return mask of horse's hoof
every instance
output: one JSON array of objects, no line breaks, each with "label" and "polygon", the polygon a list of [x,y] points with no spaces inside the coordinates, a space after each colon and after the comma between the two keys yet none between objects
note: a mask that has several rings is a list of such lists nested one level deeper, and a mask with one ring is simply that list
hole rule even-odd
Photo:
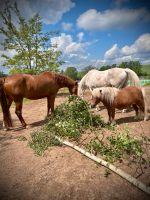
[{"label": "horse's hoof", "polygon": [[135,120],[139,120],[140,118],[140,116],[135,116],[134,118]]},{"label": "horse's hoof", "polygon": [[116,125],[116,121],[112,121],[111,124],[112,125]]},{"label": "horse's hoof", "polygon": [[149,117],[147,115],[145,118],[144,116],[144,121],[148,121]]},{"label": "horse's hoof", "polygon": [[5,131],[9,131],[11,129],[7,128],[2,129]]}]

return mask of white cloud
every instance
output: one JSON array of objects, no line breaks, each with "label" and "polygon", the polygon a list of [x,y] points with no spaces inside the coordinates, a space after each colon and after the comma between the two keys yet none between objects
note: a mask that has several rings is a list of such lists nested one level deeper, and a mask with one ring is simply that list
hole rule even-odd
[{"label": "white cloud", "polygon": [[84,43],[72,41],[74,40],[72,39],[71,35],[66,35],[65,33],[61,33],[61,35],[60,36],[51,38],[51,41],[52,45],[58,44],[57,45],[57,49],[61,51],[65,54],[67,55],[72,54],[76,54],[81,55],[79,54],[84,53],[86,48],[89,44],[89,43],[84,42],[86,43]]},{"label": "white cloud", "polygon": [[120,53],[120,49],[118,48],[117,44],[115,44],[111,47],[113,48],[111,48],[107,51],[106,52],[104,56],[105,59],[110,59],[110,60],[118,57]]},{"label": "white cloud", "polygon": [[73,24],[71,23],[66,23],[64,22],[61,24],[64,31],[70,31],[72,28]]},{"label": "white cloud", "polygon": [[[62,16],[72,8],[75,6],[75,3],[70,0],[32,0],[11,0],[11,5],[16,1],[18,5],[18,7],[22,14],[25,18],[30,18],[34,14],[38,12],[42,18],[44,23],[47,24],[54,24],[61,20]],[[4,6],[4,4],[5,0],[2,0],[1,5],[1,10]]]},{"label": "white cloud", "polygon": [[115,43],[110,49],[106,51],[104,56],[105,62],[108,62],[119,63],[124,61],[137,60],[141,61],[143,63],[147,63],[149,62],[150,54],[150,33],[147,33],[142,35],[130,46],[125,45],[124,47],[120,48]]},{"label": "white cloud", "polygon": [[62,68],[64,69],[65,68],[70,65],[73,66],[77,67],[79,69],[86,65],[85,64],[89,65],[89,54],[87,53],[87,49],[92,43],[76,41],[74,41],[71,35],[63,33],[62,32],[60,36],[51,38],[51,41],[52,45],[58,44],[57,45],[57,50],[58,50],[62,51],[63,55],[63,59],[65,62],[65,63]]},{"label": "white cloud", "polygon": [[127,46],[127,45],[122,48],[122,54],[127,55],[140,53],[141,54],[148,52],[150,53],[150,34],[148,33],[146,34],[144,34],[139,37],[135,42],[133,45],[129,46]]},{"label": "white cloud", "polygon": [[145,20],[150,20],[150,15],[147,9],[143,8],[141,9],[122,9],[106,10],[103,12],[98,12],[98,11],[94,9],[90,9],[82,14],[81,14],[77,20],[77,26],[86,30],[104,30],[112,28],[118,28],[122,27],[127,26],[136,22],[140,23],[138,22]]},{"label": "white cloud", "polygon": [[82,32],[81,32],[77,34],[78,40],[81,41],[83,40],[84,33]]}]

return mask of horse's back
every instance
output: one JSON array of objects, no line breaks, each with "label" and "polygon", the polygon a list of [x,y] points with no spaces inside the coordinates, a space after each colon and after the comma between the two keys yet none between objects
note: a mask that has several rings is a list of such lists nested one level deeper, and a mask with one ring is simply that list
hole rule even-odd
[{"label": "horse's back", "polygon": [[130,105],[142,103],[142,105],[144,100],[143,97],[142,90],[140,88],[133,86],[129,86],[127,87],[126,87],[122,89],[119,91],[117,96],[115,100],[116,101],[115,103],[119,105],[117,106],[122,105],[127,105],[131,106]]},{"label": "horse's back", "polygon": [[[111,86],[121,88],[125,85],[126,85],[127,78],[127,74],[124,69],[120,68],[113,68],[103,71],[101,71],[94,69],[91,70],[83,77],[85,85],[86,85],[90,88],[103,87],[107,86]],[[81,79],[81,83],[83,82]]]},{"label": "horse's back", "polygon": [[39,75],[21,74],[16,74],[8,76],[5,80],[5,84],[4,85],[7,96],[11,96],[15,98],[19,97],[23,97],[31,99],[37,99],[42,98],[48,96],[48,92],[49,94],[51,89],[52,91],[54,87],[53,78],[51,77],[51,73],[43,73]]}]

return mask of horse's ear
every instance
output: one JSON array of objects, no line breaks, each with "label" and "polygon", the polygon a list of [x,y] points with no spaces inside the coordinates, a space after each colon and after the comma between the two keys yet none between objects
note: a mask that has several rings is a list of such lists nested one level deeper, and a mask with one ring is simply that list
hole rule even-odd
[{"label": "horse's ear", "polygon": [[100,89],[99,92],[102,93],[102,89]]}]

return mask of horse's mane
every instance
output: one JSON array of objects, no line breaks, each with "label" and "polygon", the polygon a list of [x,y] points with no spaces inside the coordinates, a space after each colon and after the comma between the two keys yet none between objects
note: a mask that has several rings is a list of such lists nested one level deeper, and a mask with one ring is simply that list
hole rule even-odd
[{"label": "horse's mane", "polygon": [[92,91],[92,95],[95,97],[100,98],[101,100],[106,102],[111,105],[113,103],[114,99],[117,95],[120,90],[118,88],[110,87],[99,87],[101,88],[97,88]]},{"label": "horse's mane", "polygon": [[73,84],[74,82],[72,79],[62,74],[56,73],[54,75],[55,79],[57,82],[58,83],[63,85],[64,84],[68,84],[68,86]]}]

